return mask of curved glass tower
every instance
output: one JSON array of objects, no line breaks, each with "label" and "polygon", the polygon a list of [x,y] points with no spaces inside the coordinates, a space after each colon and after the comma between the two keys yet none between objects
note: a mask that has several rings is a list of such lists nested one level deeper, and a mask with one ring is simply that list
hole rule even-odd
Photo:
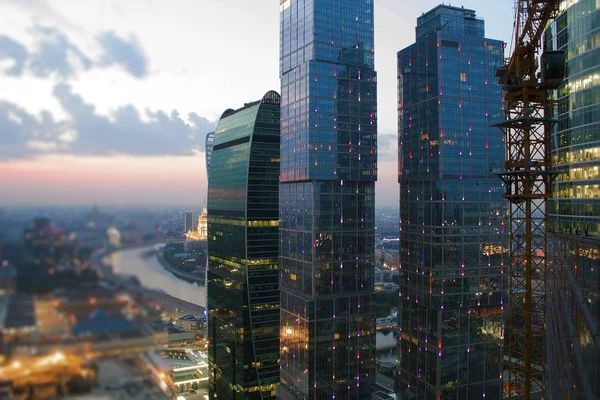
[{"label": "curved glass tower", "polygon": [[281,399],[338,399],[359,400],[371,398],[375,375],[374,265],[374,187],[377,176],[376,74],[374,68],[373,0],[284,0],[280,2],[281,43],[280,64],[282,100],[281,107],[281,179],[280,194],[281,224],[281,384],[277,396]]},{"label": "curved glass tower", "polygon": [[416,43],[398,52],[399,151],[400,213],[400,289],[397,393],[401,399],[502,399],[502,363],[504,266],[508,261],[507,204],[503,198],[504,189],[498,174],[504,169],[505,149],[502,131],[489,125],[503,118],[501,88],[494,77],[495,68],[503,62],[503,42],[484,37],[484,22],[470,9],[440,5],[417,18]]},{"label": "curved glass tower", "polygon": [[208,187],[208,242],[209,256],[207,278],[207,305],[209,316],[209,366],[210,370],[209,391],[210,399],[273,399],[279,379],[279,277],[278,192],[280,157],[280,95],[271,90],[259,101],[249,103],[237,110],[227,110],[222,114],[215,133]]},{"label": "curved glass tower", "polygon": [[211,132],[206,135],[205,142],[205,154],[206,170],[207,178],[208,178],[210,166],[211,162],[214,139],[215,132]]}]

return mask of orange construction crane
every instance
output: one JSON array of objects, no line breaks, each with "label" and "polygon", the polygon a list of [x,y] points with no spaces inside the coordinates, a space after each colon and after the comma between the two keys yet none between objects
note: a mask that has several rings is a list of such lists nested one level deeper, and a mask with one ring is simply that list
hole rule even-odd
[{"label": "orange construction crane", "polygon": [[508,62],[497,70],[496,75],[503,86],[504,93],[505,121],[495,125],[505,130],[507,155],[505,163],[505,171],[501,176],[506,188],[505,198],[510,201],[510,251],[511,257],[509,277],[509,316],[506,339],[508,343],[506,360],[509,372],[505,386],[505,397],[511,399],[545,398],[546,345],[545,328],[546,319],[547,237],[547,199],[551,197],[551,184],[552,178],[550,148],[550,139],[553,120],[549,118],[551,102],[548,98],[548,90],[559,88],[564,76],[564,52],[547,52],[542,55],[540,65],[538,57],[543,28],[557,15],[560,0],[516,0],[514,50]]}]

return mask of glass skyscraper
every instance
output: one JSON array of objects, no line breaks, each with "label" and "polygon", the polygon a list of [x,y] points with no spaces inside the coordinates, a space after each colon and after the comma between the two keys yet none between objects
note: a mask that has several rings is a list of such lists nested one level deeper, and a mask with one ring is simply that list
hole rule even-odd
[{"label": "glass skyscraper", "polygon": [[440,5],[417,18],[416,42],[398,53],[400,228],[400,288],[397,393],[400,399],[501,399],[504,325],[503,308],[505,284],[504,273],[508,268],[508,206],[503,199],[504,187],[497,174],[503,171],[505,156],[503,132],[489,125],[503,119],[501,88],[493,74],[503,60],[503,42],[484,37],[484,21],[469,9]]},{"label": "glass skyscraper", "polygon": [[558,108],[558,120],[552,139],[552,149],[553,165],[557,173],[550,210],[549,223],[552,230],[565,233],[600,236],[600,42],[600,3],[594,0],[562,1],[560,14],[545,32],[546,48],[550,50],[562,50],[566,52],[566,77],[557,94]]},{"label": "glass skyscraper", "polygon": [[205,158],[206,168],[207,180],[208,178],[211,160],[214,141],[214,136],[215,132],[211,132],[206,135],[205,142]]},{"label": "glass skyscraper", "polygon": [[552,164],[556,174],[553,187],[553,197],[549,202],[548,220],[554,263],[564,266],[562,270],[562,286],[566,288],[551,298],[554,307],[553,314],[560,323],[552,334],[559,337],[567,336],[566,345],[549,349],[561,371],[559,376],[569,379],[557,379],[563,395],[578,399],[600,399],[600,343],[598,337],[600,314],[600,89],[600,4],[597,0],[560,1],[559,16],[546,28],[544,40],[546,50],[560,50],[566,53],[566,75],[562,85],[554,94],[557,105],[556,116],[558,123],[554,127],[551,144]]},{"label": "glass skyscraper", "polygon": [[279,399],[370,399],[375,376],[374,267],[374,185],[377,175],[377,140],[376,75],[374,68],[373,0],[282,0],[280,4],[281,40],[280,67],[282,100],[281,107],[280,257],[281,263],[281,382],[278,392]]},{"label": "glass skyscraper", "polygon": [[215,133],[210,167],[208,195],[208,244],[209,256],[207,278],[207,294],[210,380],[209,393],[211,399],[227,400],[274,399],[279,377],[279,265],[278,204],[280,153],[280,95],[271,90],[259,101],[249,103],[237,110],[228,109],[222,114]]}]

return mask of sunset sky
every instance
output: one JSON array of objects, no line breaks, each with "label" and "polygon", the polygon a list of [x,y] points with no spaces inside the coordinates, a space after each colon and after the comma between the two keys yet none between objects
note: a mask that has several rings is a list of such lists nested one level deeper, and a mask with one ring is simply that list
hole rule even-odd
[{"label": "sunset sky", "polygon": [[[0,0],[0,205],[81,204],[143,204],[202,205],[206,190],[203,144],[206,133],[213,130],[219,116],[226,108],[240,108],[244,103],[258,99],[269,90],[279,90],[279,4],[277,0],[180,0],[176,2],[161,0],[98,1],[94,0]],[[378,205],[397,205],[397,179],[396,52],[414,41],[416,17],[440,3],[435,1],[375,0],[375,63],[378,76],[379,158]],[[475,9],[486,22],[486,36],[510,42],[513,14],[513,0],[469,0],[456,4]]]}]

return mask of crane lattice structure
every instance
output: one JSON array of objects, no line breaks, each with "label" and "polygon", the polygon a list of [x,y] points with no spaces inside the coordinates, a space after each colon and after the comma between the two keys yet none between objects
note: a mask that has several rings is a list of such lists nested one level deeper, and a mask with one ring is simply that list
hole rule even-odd
[{"label": "crane lattice structure", "polygon": [[510,250],[511,258],[509,276],[509,317],[507,329],[508,351],[507,360],[509,373],[504,390],[507,398],[518,399],[545,398],[546,343],[545,327],[546,319],[546,289],[548,268],[547,247],[547,201],[552,195],[552,179],[550,145],[551,128],[554,121],[549,118],[551,102],[548,98],[548,90],[558,88],[564,76],[564,54],[548,52],[542,56],[540,80],[538,74],[538,52],[544,27],[556,16],[559,6],[559,0],[515,0],[515,26],[514,49],[508,62],[496,71],[504,90],[505,121],[495,125],[505,130],[507,154],[504,173],[500,175],[506,186],[505,198],[510,201]]}]

